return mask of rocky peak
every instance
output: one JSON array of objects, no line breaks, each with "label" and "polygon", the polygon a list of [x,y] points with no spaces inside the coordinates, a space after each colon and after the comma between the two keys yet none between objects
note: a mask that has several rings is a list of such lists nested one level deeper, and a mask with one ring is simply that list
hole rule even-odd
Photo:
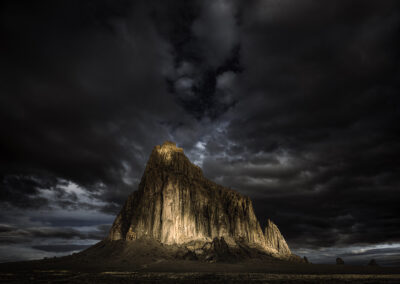
[{"label": "rocky peak", "polygon": [[159,170],[173,172],[176,174],[180,174],[187,175],[191,178],[202,178],[203,176],[201,169],[197,166],[191,163],[187,157],[186,157],[182,148],[177,147],[175,143],[169,141],[165,141],[162,145],[158,145],[154,147],[149,159],[146,167],[145,174],[154,171],[161,171]]},{"label": "rocky peak", "polygon": [[[277,255],[290,255],[290,250],[275,224],[269,221],[264,235],[255,215],[251,200],[235,191],[216,184],[204,177],[200,168],[190,162],[181,149],[174,143],[168,141],[161,145],[154,147],[139,185],[139,189],[131,194],[113,224],[108,239],[113,240],[133,240],[145,238],[149,238],[165,244],[184,245],[191,243],[197,243],[203,247],[208,243],[223,247],[225,243],[232,247],[243,247],[243,245],[262,250]],[[214,240],[223,240],[220,245]]]},{"label": "rocky peak", "polygon": [[182,148],[177,147],[175,143],[169,141],[165,141],[162,145],[158,145],[155,147],[154,148],[155,151],[154,152],[158,154],[160,156],[166,161],[170,161],[176,153],[182,154],[184,153]]}]

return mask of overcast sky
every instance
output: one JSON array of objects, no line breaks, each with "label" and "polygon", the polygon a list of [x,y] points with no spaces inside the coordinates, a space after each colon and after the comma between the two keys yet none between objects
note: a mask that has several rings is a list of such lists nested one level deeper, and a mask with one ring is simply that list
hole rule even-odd
[{"label": "overcast sky", "polygon": [[400,57],[400,1],[361,1],[258,0],[138,1],[116,0],[10,1],[0,3],[0,262],[66,254],[80,250],[102,239],[127,196],[136,189],[151,149],[167,140],[176,142],[193,162],[201,166],[206,177],[251,197],[262,227],[269,217],[278,225],[293,251],[315,262],[333,263],[338,255],[348,263],[365,264],[372,258],[385,265],[400,264],[400,168]]}]

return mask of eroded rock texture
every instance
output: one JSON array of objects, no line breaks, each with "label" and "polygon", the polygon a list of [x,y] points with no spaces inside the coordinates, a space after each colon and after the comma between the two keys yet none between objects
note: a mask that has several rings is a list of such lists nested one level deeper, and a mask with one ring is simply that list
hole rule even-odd
[{"label": "eroded rock texture", "polygon": [[154,239],[164,244],[190,245],[197,244],[195,249],[203,248],[205,244],[209,243],[213,245],[221,244],[215,241],[222,238],[230,247],[236,247],[242,244],[274,254],[283,256],[291,254],[290,250],[275,224],[269,221],[264,234],[255,215],[251,200],[232,190],[211,182],[204,177],[200,168],[190,162],[181,149],[171,142],[166,142],[162,145],[155,147],[151,154],[137,191],[133,192],[129,197],[110,230],[108,240],[133,240],[145,237]]},{"label": "eroded rock texture", "polygon": [[267,221],[267,225],[264,232],[264,236],[266,244],[266,246],[271,247],[277,250],[279,254],[290,254],[291,252],[285,240],[281,234],[277,226],[269,219]]}]

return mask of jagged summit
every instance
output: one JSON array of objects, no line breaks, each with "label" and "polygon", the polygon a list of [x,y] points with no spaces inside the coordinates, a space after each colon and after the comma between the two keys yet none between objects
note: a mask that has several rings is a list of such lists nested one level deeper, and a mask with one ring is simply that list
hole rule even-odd
[{"label": "jagged summit", "polygon": [[177,147],[175,143],[169,141],[165,141],[162,145],[158,145],[154,147],[151,154],[145,169],[145,174],[152,171],[156,170],[157,171],[161,169],[178,174],[188,175],[191,178],[203,178],[202,170],[197,166],[191,163],[189,159],[186,157],[182,148]]},{"label": "jagged summit", "polygon": [[175,152],[184,153],[183,148],[178,147],[177,148],[176,143],[170,141],[166,141],[161,145],[159,145],[155,146],[155,149],[165,152]]},{"label": "jagged summit", "polygon": [[177,147],[175,143],[168,141],[161,145],[154,147],[147,164],[138,189],[129,196],[125,204],[115,220],[108,237],[112,241],[119,240],[132,241],[145,238],[154,240],[162,244],[183,246],[194,252],[203,253],[209,249],[222,248],[237,248],[235,249],[246,247],[281,257],[291,256],[290,250],[276,225],[270,219],[264,232],[263,232],[255,215],[251,200],[235,191],[224,187],[206,179],[199,167],[191,163],[184,153],[182,148]]}]

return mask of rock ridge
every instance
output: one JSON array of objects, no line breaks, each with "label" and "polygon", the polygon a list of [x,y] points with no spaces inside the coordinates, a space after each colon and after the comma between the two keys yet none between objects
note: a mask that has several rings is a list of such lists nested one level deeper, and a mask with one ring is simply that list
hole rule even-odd
[{"label": "rock ridge", "polygon": [[277,226],[269,219],[268,218],[264,234],[266,245],[275,248],[278,252],[280,254],[291,254],[291,252],[286,242]]}]

